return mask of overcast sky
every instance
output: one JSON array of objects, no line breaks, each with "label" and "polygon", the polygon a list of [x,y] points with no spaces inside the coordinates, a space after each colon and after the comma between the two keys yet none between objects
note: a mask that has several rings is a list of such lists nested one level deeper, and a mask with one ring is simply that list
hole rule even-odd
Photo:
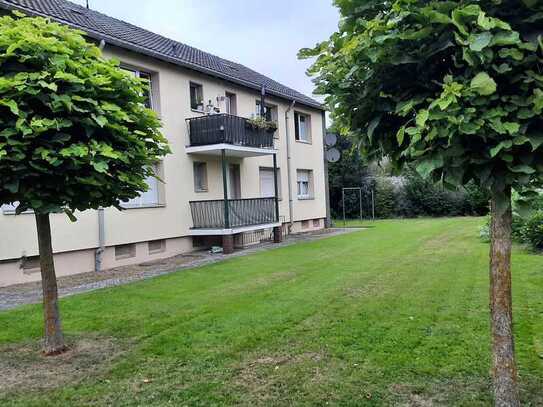
[{"label": "overcast sky", "polygon": [[[219,56],[245,65],[307,95],[312,96],[313,86],[311,79],[304,74],[310,62],[297,60],[297,53],[300,48],[312,46],[318,42],[327,39],[337,28],[339,18],[337,10],[332,4],[332,0],[148,0],[89,0],[90,6],[93,9]],[[80,4],[85,5],[85,0],[74,0]]]}]

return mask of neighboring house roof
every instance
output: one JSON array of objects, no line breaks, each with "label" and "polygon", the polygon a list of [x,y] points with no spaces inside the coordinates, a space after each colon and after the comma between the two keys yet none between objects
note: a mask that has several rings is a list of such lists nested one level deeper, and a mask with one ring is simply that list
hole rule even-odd
[{"label": "neighboring house roof", "polygon": [[0,0],[0,8],[17,9],[29,15],[36,15],[48,17],[84,31],[92,38],[99,40],[104,40],[108,43],[143,54],[217,77],[258,90],[264,85],[268,94],[291,100],[319,109],[323,109],[322,104],[317,101],[275,81],[255,71],[240,64],[227,60],[130,24],[65,0]]}]

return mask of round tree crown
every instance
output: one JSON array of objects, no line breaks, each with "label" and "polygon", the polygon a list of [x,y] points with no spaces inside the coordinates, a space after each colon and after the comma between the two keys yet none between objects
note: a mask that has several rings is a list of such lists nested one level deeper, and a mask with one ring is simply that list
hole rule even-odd
[{"label": "round tree crown", "polygon": [[31,18],[17,15],[0,17],[0,204],[19,202],[18,212],[28,209],[45,213],[65,208],[76,210],[114,206],[137,196],[148,188],[145,178],[155,175],[152,166],[169,152],[167,141],[160,132],[160,122],[156,114],[144,105],[148,84],[121,69],[118,61],[104,59],[98,47],[86,41],[81,32],[43,18]]}]

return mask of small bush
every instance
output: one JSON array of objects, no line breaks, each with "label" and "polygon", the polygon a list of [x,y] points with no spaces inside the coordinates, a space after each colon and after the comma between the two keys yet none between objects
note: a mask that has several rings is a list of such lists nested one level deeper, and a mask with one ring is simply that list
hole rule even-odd
[{"label": "small bush", "polygon": [[375,209],[376,217],[381,218],[390,218],[395,216],[396,200],[396,195],[394,186],[388,178],[384,177],[382,178],[378,178],[375,185]]},{"label": "small bush", "polygon": [[524,223],[520,230],[520,237],[521,241],[529,244],[533,248],[539,250],[543,249],[543,210],[538,210],[528,219]]}]

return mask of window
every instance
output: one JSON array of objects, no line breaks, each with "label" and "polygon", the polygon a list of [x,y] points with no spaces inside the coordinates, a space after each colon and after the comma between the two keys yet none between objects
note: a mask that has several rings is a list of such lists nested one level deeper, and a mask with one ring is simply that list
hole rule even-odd
[{"label": "window", "polygon": [[237,100],[236,95],[232,93],[226,92],[225,95],[225,105],[226,113],[229,114],[233,115],[237,115]]},{"label": "window", "polygon": [[194,162],[193,164],[194,182],[194,186],[195,192],[208,192],[207,174],[207,164],[204,162]]},{"label": "window", "polygon": [[12,204],[5,204],[1,206],[0,207],[0,208],[4,214],[15,214],[15,212],[19,203],[20,202],[16,202]]},{"label": "window", "polygon": [[311,199],[313,196],[313,175],[311,170],[297,170],[297,193],[298,199]]},{"label": "window", "polygon": [[195,110],[202,111],[204,110],[203,97],[203,87],[202,85],[191,82],[190,83],[190,97],[191,109]]},{"label": "window", "polygon": [[[157,207],[163,204],[163,183],[158,180],[155,176],[150,176],[145,180],[149,188],[146,192],[141,193],[139,197],[134,198],[122,204],[123,207],[128,208]],[[153,168],[155,175],[163,180],[163,167],[162,163],[158,163]]]},{"label": "window", "polygon": [[134,244],[126,244],[122,245],[119,245],[115,246],[115,258],[116,260],[120,260],[135,257],[136,255],[136,245]]},{"label": "window", "polygon": [[[276,106],[274,106],[266,104],[264,109],[265,115],[265,119],[270,122],[277,122],[278,119],[277,114],[277,110]],[[261,101],[257,99],[255,110],[256,116],[260,116],[261,114],[260,105],[261,107]]]},{"label": "window", "polygon": [[122,69],[130,73],[148,83],[148,88],[144,91],[145,100],[144,105],[150,109],[154,109],[152,97],[153,92],[152,75],[148,72],[123,67]]},{"label": "window", "polygon": [[295,139],[298,141],[310,143],[311,142],[310,121],[310,117],[311,116],[296,112],[294,113],[295,127]]},{"label": "window", "polygon": [[163,239],[159,240],[151,241],[148,242],[148,250],[149,254],[155,254],[162,253],[166,251],[166,241]]},{"label": "window", "polygon": [[[266,198],[275,197],[275,192],[274,175],[273,168],[269,168],[261,167],[260,170],[260,187],[261,197]],[[278,190],[278,197],[282,196],[281,195],[281,183],[280,172],[278,168],[277,172]]]},{"label": "window", "polygon": [[321,226],[321,220],[319,219],[314,219],[313,222],[313,227],[316,228],[320,228]]},{"label": "window", "polygon": [[301,225],[302,229],[308,229],[309,227],[309,220],[305,220],[301,222]]}]

